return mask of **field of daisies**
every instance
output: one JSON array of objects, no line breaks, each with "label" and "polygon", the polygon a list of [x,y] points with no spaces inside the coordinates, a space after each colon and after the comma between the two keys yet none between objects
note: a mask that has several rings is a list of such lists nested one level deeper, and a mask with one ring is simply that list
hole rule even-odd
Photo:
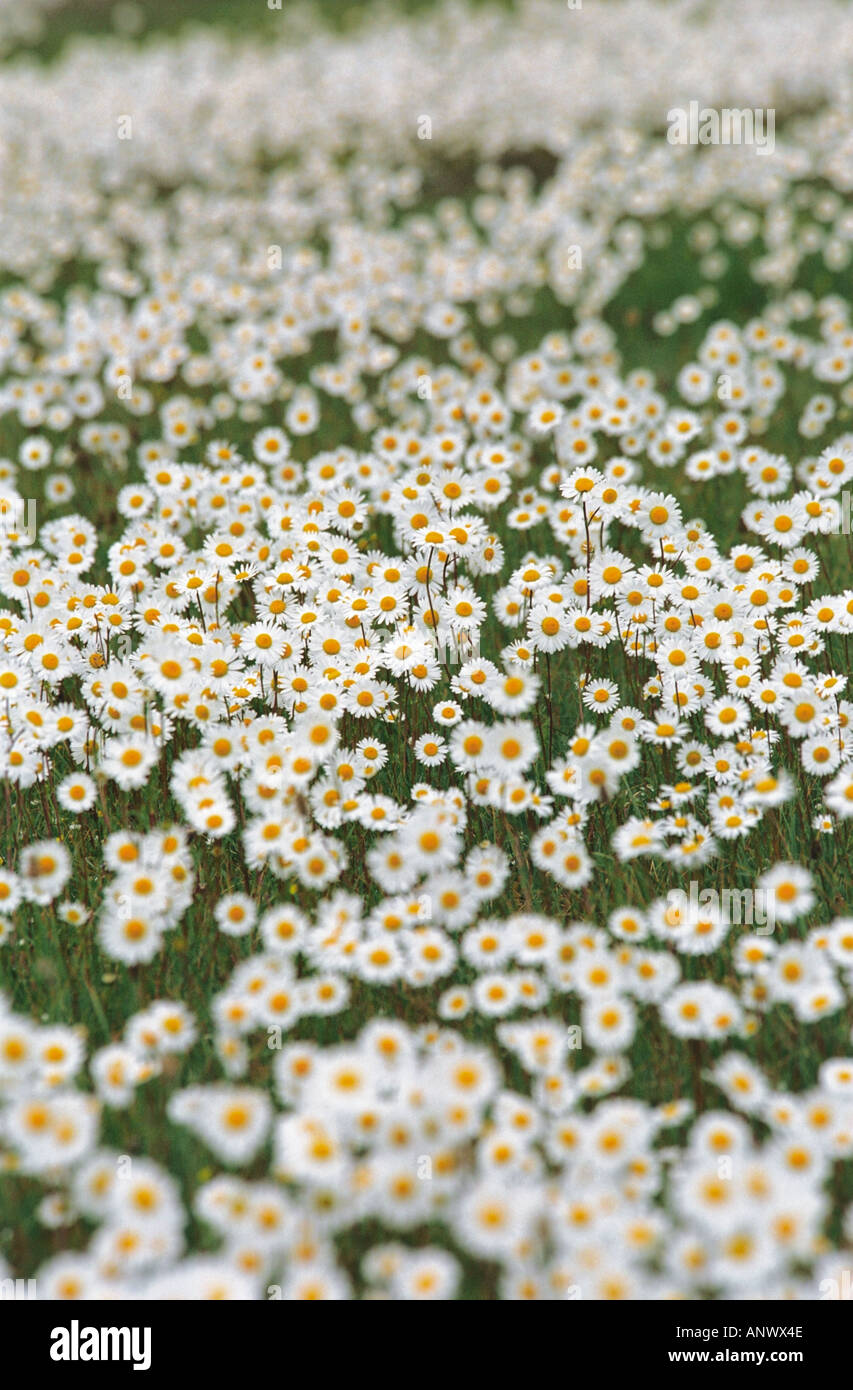
[{"label": "field of daisies", "polygon": [[[520,2],[336,13],[234,0],[230,24],[160,31],[150,5],[89,6],[74,34],[64,5],[3,0],[0,30],[0,1280],[33,1280],[38,1299],[732,1300],[849,1297],[853,1252],[853,704],[848,686],[853,615],[853,12],[837,0]],[[672,143],[670,114],[691,105],[774,113],[770,144]]]}]

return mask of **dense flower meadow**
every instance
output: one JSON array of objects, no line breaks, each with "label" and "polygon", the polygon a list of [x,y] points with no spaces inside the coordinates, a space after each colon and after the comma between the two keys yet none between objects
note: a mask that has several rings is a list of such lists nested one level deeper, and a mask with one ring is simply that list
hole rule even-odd
[{"label": "dense flower meadow", "polygon": [[[853,490],[853,88],[853,23],[830,1],[696,5],[615,4],[434,11],[337,34],[282,18],[279,42],[202,33],[161,41],[82,40],[44,67],[24,54],[0,70],[0,819],[0,1276],[35,1278],[40,1299],[821,1299],[853,1265],[853,918],[848,888],[853,804],[851,497]],[[666,113],[691,101],[775,110],[775,149],[670,144]]]}]

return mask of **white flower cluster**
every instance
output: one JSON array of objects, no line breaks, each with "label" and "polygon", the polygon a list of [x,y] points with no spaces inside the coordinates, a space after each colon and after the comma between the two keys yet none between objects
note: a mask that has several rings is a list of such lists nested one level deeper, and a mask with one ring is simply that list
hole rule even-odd
[{"label": "white flower cluster", "polygon": [[[853,1238],[842,1167],[853,1158],[853,930],[840,881],[853,819],[853,702],[846,698],[853,598],[849,575],[853,309],[832,280],[853,260],[850,31],[830,3],[774,5],[772,45],[763,4],[665,7],[623,0],[574,13],[535,3],[508,14],[457,11],[269,46],[198,36],[139,48],[84,43],[49,67],[0,71],[0,425],[0,763],[6,790],[0,890],[0,1154],[6,1183],[42,1189],[41,1226],[76,1230],[66,1252],[27,1264],[46,1298],[560,1298],[813,1297]],[[775,153],[669,145],[665,111],[695,95],[777,111]],[[666,892],[694,878],[748,885],[772,904],[772,933],[746,929],[727,910]],[[202,1255],[189,1240],[181,1186],[219,1248]],[[673,298],[632,308],[645,275]],[[746,310],[720,303],[738,274]]]}]

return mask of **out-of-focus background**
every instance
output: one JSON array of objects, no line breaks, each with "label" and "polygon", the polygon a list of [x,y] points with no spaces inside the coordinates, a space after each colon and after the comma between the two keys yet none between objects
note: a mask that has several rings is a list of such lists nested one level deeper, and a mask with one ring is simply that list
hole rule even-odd
[{"label": "out-of-focus background", "polygon": [[[408,13],[428,9],[436,0],[405,0],[405,5],[393,7],[370,0],[282,0],[275,7],[266,0],[0,0],[0,56],[11,56],[26,52],[48,61],[81,36],[118,36],[143,41],[150,35],[173,34],[193,28],[217,26],[238,33],[280,35],[283,21],[295,33],[322,18],[329,26],[342,31],[360,25],[368,16],[374,23],[387,8],[389,17],[403,9]],[[512,7],[515,0],[496,0],[503,7]],[[486,4],[489,0],[474,0],[474,4]]]}]

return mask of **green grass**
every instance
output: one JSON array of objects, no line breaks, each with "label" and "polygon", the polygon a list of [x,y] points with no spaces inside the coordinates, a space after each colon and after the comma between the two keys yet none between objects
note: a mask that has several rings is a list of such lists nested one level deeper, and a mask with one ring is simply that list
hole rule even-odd
[{"label": "green grass", "polygon": [[[132,0],[137,16],[128,36],[138,43],[159,42],[164,38],[205,30],[227,34],[237,38],[281,38],[282,31],[291,36],[319,20],[330,29],[345,34],[367,23],[374,25],[393,20],[399,10],[390,0],[294,0],[281,0],[281,8],[270,8],[266,0]],[[35,39],[11,45],[9,57],[33,56],[39,61],[52,62],[72,44],[86,39],[120,37],[127,33],[116,13],[122,9],[108,0],[69,0],[47,14],[41,34]],[[406,0],[405,11],[409,15],[434,9],[439,0]],[[488,7],[495,0],[471,0],[472,6]],[[501,5],[512,9],[516,0],[496,0]]]}]

